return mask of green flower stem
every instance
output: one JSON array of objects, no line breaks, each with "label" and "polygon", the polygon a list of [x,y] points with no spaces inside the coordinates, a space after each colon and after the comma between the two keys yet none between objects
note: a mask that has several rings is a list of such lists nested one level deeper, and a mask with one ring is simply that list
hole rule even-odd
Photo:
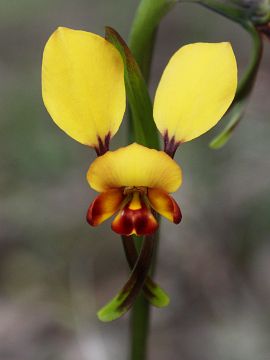
[{"label": "green flower stem", "polygon": [[261,59],[263,50],[263,44],[261,36],[252,23],[248,22],[244,26],[250,35],[252,40],[252,52],[250,61],[244,74],[241,79],[238,87],[236,97],[236,101],[244,97],[249,93],[252,88],[256,78],[257,73]]},{"label": "green flower stem", "polygon": [[141,293],[137,298],[135,303],[133,306],[131,313],[131,334],[130,357],[131,360],[147,360],[147,345],[148,339],[149,327],[150,307],[148,302]]},{"label": "green flower stem", "polygon": [[[147,346],[149,330],[150,308],[150,304],[144,297],[141,293],[137,298],[132,308],[131,313],[131,332],[130,355],[130,360],[147,360]],[[150,273],[152,275],[154,270],[156,254],[158,235],[158,231],[153,235],[154,247],[154,251]],[[138,252],[141,247],[143,241],[143,237],[133,236]]]},{"label": "green flower stem", "polygon": [[[159,24],[164,15],[176,4],[177,0],[141,0],[134,19],[130,34],[129,41],[130,49],[136,60],[147,83],[149,79],[152,56],[155,41],[156,33]],[[131,318],[131,337],[130,360],[146,360],[147,356],[147,342],[148,338],[150,313],[149,304],[141,294],[137,299],[132,309]],[[141,239],[135,239],[139,250],[141,244]],[[156,247],[157,249],[158,236],[158,232],[155,236]],[[129,124],[132,124],[132,113],[129,111],[130,119]],[[155,259],[153,259],[152,266],[153,270],[155,267]],[[131,135],[134,134],[132,128],[130,128]],[[153,134],[158,139],[157,130],[155,135]],[[135,136],[134,140],[140,142]]]},{"label": "green flower stem", "polygon": [[173,6],[178,0],[142,0],[140,3],[135,16],[132,26],[129,39],[129,45],[132,52],[143,74],[146,81],[148,81],[150,71],[153,49],[155,41],[156,33],[159,24],[164,15],[166,15]]}]

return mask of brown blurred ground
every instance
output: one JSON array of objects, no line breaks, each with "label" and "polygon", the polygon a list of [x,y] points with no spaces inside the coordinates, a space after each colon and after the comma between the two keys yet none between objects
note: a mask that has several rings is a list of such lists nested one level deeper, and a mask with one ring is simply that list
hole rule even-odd
[{"label": "brown blurred ground", "polygon": [[[108,223],[96,229],[89,228],[84,219],[86,210],[94,194],[86,184],[85,173],[94,155],[89,150],[65,136],[51,121],[43,106],[40,91],[40,67],[43,46],[52,31],[59,25],[83,29],[101,34],[105,25],[114,26],[126,39],[137,2],[101,0],[56,1],[26,0],[17,1],[1,0],[0,5],[0,279],[0,360],[121,360],[127,358],[128,316],[111,324],[98,323],[95,313],[119,288],[127,276],[127,267],[118,237],[111,232]],[[177,194],[184,216],[182,224],[176,227],[165,220],[162,224],[157,279],[171,295],[171,304],[167,309],[153,311],[150,350],[150,360],[270,360],[270,170],[269,149],[270,127],[269,116],[270,44],[268,42],[254,92],[244,120],[228,145],[220,151],[210,151],[207,145],[217,129],[198,140],[182,146],[176,157],[184,169],[184,185]],[[173,52],[183,44],[198,41],[232,41],[242,71],[248,60],[250,45],[249,39],[239,27],[196,5],[178,5],[162,22],[158,35],[152,72],[151,90],[153,95],[163,69]],[[125,144],[125,123],[113,141],[112,148]]]}]

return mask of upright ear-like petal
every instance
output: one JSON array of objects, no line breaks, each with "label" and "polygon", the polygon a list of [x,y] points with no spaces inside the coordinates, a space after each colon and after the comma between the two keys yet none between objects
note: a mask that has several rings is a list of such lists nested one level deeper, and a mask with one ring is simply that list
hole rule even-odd
[{"label": "upright ear-like petal", "polygon": [[58,28],[50,37],[44,49],[42,68],[42,93],[45,106],[56,124],[70,136],[81,143],[98,148],[117,132],[122,120],[125,109],[125,94],[123,61],[117,50],[105,39],[92,33],[64,28]]},{"label": "upright ear-like petal", "polygon": [[214,126],[222,117],[232,102],[235,95],[237,84],[237,66],[235,57],[230,43],[197,43],[184,46],[173,55],[165,69],[156,92],[154,104],[154,118],[157,126],[162,135],[167,137],[177,143],[185,142],[197,137],[204,133]]}]

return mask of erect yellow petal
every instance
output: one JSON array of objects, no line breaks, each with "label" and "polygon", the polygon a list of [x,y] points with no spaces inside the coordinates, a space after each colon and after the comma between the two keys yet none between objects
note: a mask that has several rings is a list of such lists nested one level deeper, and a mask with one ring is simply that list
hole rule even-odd
[{"label": "erect yellow petal", "polygon": [[182,174],[181,169],[175,161],[162,151],[159,151],[145,147],[136,143],[134,143],[126,147],[121,148],[115,151],[110,151],[94,160],[89,169],[87,175],[88,181],[91,187],[97,191],[102,192],[112,188],[116,188],[128,186],[138,186],[158,188],[168,192],[173,192],[177,190],[181,184],[182,180]]},{"label": "erect yellow petal", "polygon": [[230,105],[235,95],[237,84],[237,66],[235,57],[230,43],[222,42],[224,43],[196,43],[187,45],[181,48],[173,55],[165,69],[156,92],[154,104],[154,119],[159,130],[164,136],[167,131],[170,140],[175,135],[175,142],[185,142],[197,137],[204,133],[214,126],[222,117]]},{"label": "erect yellow petal", "polygon": [[103,141],[109,133],[111,138],[117,131],[121,123],[125,109],[125,94],[123,62],[119,53],[110,43],[103,38],[93,33],[65,28],[58,28],[50,37],[44,49],[42,68],[42,93],[45,106],[56,124],[70,136],[81,143],[95,147],[99,146],[98,137]]}]

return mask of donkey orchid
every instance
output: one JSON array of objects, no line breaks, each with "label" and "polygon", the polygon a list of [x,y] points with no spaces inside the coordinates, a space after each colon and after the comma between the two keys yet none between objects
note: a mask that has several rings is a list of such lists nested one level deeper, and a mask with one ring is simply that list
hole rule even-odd
[{"label": "donkey orchid", "polygon": [[[179,49],[172,57],[165,69],[155,95],[153,114],[154,120],[164,140],[164,152],[135,143],[114,151],[109,151],[109,143],[121,124],[125,110],[125,84],[128,93],[134,99],[148,93],[139,69],[123,39],[112,28],[107,28],[106,36],[116,47],[105,39],[92,33],[64,28],[58,28],[50,37],[44,49],[42,68],[42,93],[45,106],[56,124],[72,138],[95,149],[98,156],[89,167],[87,177],[90,187],[100,193],[88,208],[87,219],[91,226],[97,226],[116,213],[111,228],[121,235],[126,256],[132,272],[127,282],[119,293],[97,313],[101,321],[111,321],[121,316],[130,308],[142,288],[148,302],[161,308],[169,303],[169,297],[148,275],[154,247],[154,236],[146,236],[138,256],[136,248],[131,235],[152,235],[156,230],[158,225],[155,213],[159,213],[172,222],[179,223],[182,217],[180,208],[170,194],[178,190],[182,182],[182,170],[173,158],[176,150],[179,145],[203,134],[215,125],[227,110],[234,98],[237,82],[237,66],[230,43],[199,43],[187,45]],[[143,90],[138,94],[134,89]],[[141,84],[138,88],[136,81]],[[145,121],[152,120],[147,117]]]},{"label": "donkey orchid", "polygon": [[74,139],[95,149],[98,157],[91,165],[87,173],[87,180],[92,188],[101,193],[90,206],[87,215],[88,222],[95,227],[117,212],[118,213],[112,223],[112,229],[119,234],[126,235],[136,234],[141,235],[154,233],[158,226],[157,221],[152,211],[159,213],[174,223],[181,222],[181,212],[176,202],[169,194],[176,191],[182,183],[182,172],[180,166],[172,159],[179,144],[196,138],[214,126],[224,114],[233,100],[237,84],[237,68],[234,53],[229,43],[198,43],[187,45],[179,49],[172,57],[165,69],[157,89],[154,104],[154,120],[164,139],[164,151],[157,151],[135,143],[114,151],[108,151],[110,140],[120,126],[125,110],[124,66],[121,56],[111,43],[99,36],[88,32],[62,28],[58,28],[49,39],[44,49],[42,72],[42,92],[45,106],[56,124]]}]

